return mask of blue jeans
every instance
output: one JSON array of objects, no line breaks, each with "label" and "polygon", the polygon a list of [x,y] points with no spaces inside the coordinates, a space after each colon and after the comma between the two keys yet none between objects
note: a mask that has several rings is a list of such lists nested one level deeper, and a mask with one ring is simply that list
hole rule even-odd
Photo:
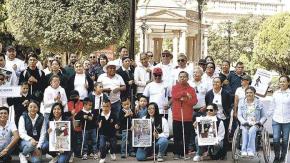
[{"label": "blue jeans", "polygon": [[[10,161],[10,157],[13,151],[14,151],[14,147],[16,146],[12,147],[12,149],[9,149],[7,153],[7,154],[0,158],[0,163],[4,163]],[[3,147],[0,147],[0,152],[6,147],[5,145],[5,147],[1,148]]]},{"label": "blue jeans", "polygon": [[106,156],[108,149],[107,141],[109,143],[110,147],[110,153],[112,154],[116,153],[116,149],[117,145],[116,144],[117,142],[116,137],[108,137],[104,135],[99,135],[100,147],[99,146],[100,150],[101,156],[100,155],[101,159],[104,159]]},{"label": "blue jeans", "polygon": [[255,126],[251,126],[250,128],[244,127],[246,126],[241,126],[242,132],[242,147],[241,151],[244,152],[251,152],[255,153],[256,151],[256,145],[255,138],[256,140],[256,135],[258,128]]},{"label": "blue jeans", "polygon": [[[20,150],[24,156],[26,156],[31,153],[35,151],[36,150],[36,146],[33,146],[31,143],[31,142],[24,140],[22,140],[20,144]],[[31,155],[31,162],[34,163],[40,163],[41,161],[41,156],[39,156]]]},{"label": "blue jeans", "polygon": [[[155,144],[155,148],[157,148],[158,154],[158,156],[163,157],[166,151],[168,144],[168,139],[163,137],[160,137]],[[138,161],[142,161],[146,160],[147,157],[151,155],[153,151],[152,152],[152,147],[147,147],[143,148],[144,147],[137,149],[136,158]]]},{"label": "blue jeans", "polygon": [[112,115],[113,113],[116,117],[118,121],[119,119],[119,113],[121,109],[121,103],[122,102],[118,101],[112,104],[111,105],[111,109]]},{"label": "blue jeans", "polygon": [[62,153],[60,153],[59,157],[58,154],[58,152],[49,152],[49,143],[46,139],[45,141],[42,146],[41,148],[43,152],[44,151],[45,151],[52,156],[55,157],[58,156],[58,161],[57,159],[57,163],[67,163],[69,161],[71,154],[71,152],[70,151],[66,151]]},{"label": "blue jeans", "polygon": [[72,149],[73,147],[72,151],[74,152],[75,156],[79,156],[81,155],[81,151],[82,137],[82,132],[73,131],[74,134],[72,134]]},{"label": "blue jeans", "polygon": [[272,122],[273,134],[273,142],[276,143],[280,144],[280,140],[282,137],[282,156],[284,152],[285,155],[286,154],[288,145],[289,134],[290,128],[290,123],[279,123],[273,120]]},{"label": "blue jeans", "polygon": [[86,130],[85,133],[85,139],[83,140],[84,142],[83,150],[83,154],[87,154],[88,152],[88,140],[91,139],[91,143],[93,152],[94,154],[97,153],[97,146],[96,133],[96,129],[88,129],[90,130]]},{"label": "blue jeans", "polygon": [[132,147],[132,143],[131,139],[132,141],[131,137],[132,139],[131,135],[132,135],[131,131],[128,132],[128,139],[127,136],[127,132],[128,131],[124,130],[122,132],[121,148],[121,154],[123,154],[123,156],[126,152],[126,140],[128,144],[127,148],[127,152],[132,153],[130,152],[134,152]]}]

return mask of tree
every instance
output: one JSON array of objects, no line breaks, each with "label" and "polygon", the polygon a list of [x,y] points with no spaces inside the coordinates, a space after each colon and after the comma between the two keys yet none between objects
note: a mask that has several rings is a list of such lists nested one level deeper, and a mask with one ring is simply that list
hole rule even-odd
[{"label": "tree", "polygon": [[290,72],[289,65],[290,67],[290,13],[282,13],[268,18],[262,25],[255,39],[254,57],[256,62],[260,64],[266,68],[270,70],[275,70],[281,73],[289,74]]},{"label": "tree", "polygon": [[[253,43],[254,38],[258,32],[259,28],[261,24],[265,19],[265,17],[255,16],[245,16],[240,18],[235,22],[231,23],[230,26],[226,22],[219,25],[217,29],[212,29],[209,33],[209,37],[208,44],[209,46],[208,51],[209,55],[213,56],[216,60],[220,62],[224,59],[231,58],[229,59],[232,63],[234,62],[241,61],[252,62],[253,51],[254,47],[254,41]],[[228,29],[231,33],[230,56],[228,58]],[[253,67],[248,67],[248,71]]]},{"label": "tree", "polygon": [[81,51],[85,53],[89,53],[95,50],[100,49],[117,42],[128,25],[129,11],[129,0],[41,0],[37,1],[33,0],[10,0],[6,2],[7,4],[8,18],[7,22],[9,30],[20,43],[34,47],[39,47],[43,50],[59,53],[60,52],[72,52]]}]

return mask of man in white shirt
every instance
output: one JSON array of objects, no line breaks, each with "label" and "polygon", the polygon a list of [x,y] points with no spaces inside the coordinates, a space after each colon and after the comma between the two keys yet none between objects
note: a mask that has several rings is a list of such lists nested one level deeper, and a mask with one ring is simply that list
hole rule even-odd
[{"label": "man in white shirt", "polygon": [[19,139],[19,134],[17,130],[16,126],[14,122],[8,122],[9,109],[6,107],[0,107],[0,162],[9,162],[11,161],[11,157],[10,156],[13,150]]},{"label": "man in white shirt", "polygon": [[100,75],[98,78],[97,82],[101,82],[103,85],[103,92],[105,92],[108,96],[111,102],[111,110],[114,115],[118,118],[119,117],[119,113],[121,109],[120,92],[126,90],[126,86],[124,81],[120,75],[116,74],[116,69],[120,67],[116,65],[114,61],[109,61],[105,67],[104,65],[104,69],[105,73]]},{"label": "man in white shirt", "polygon": [[122,66],[122,58],[125,57],[129,57],[128,50],[125,46],[124,46],[120,48],[118,52],[119,54],[119,58],[114,60],[113,63],[117,66],[119,67]]},{"label": "man in white shirt", "polygon": [[135,68],[134,75],[134,81],[137,86],[137,97],[138,97],[143,94],[144,90],[146,85],[151,82],[152,78],[151,66],[149,64],[149,59],[146,53],[142,53],[141,55],[140,53],[140,59],[141,65],[140,65]]},{"label": "man in white shirt", "polygon": [[178,80],[178,76],[181,71],[184,71],[188,73],[189,77],[189,79],[192,79],[193,75],[193,71],[192,67],[188,66],[187,65],[187,56],[185,54],[181,53],[177,58],[178,66],[173,69],[172,76],[172,85],[175,85]]},{"label": "man in white shirt", "polygon": [[5,55],[4,54],[0,54],[0,71],[4,74],[6,78],[5,85],[12,86],[12,85],[14,86],[18,85],[18,80],[14,70],[13,69],[9,69],[6,65]]},{"label": "man in white shirt", "polygon": [[215,71],[215,64],[213,62],[209,62],[207,63],[206,64],[206,68],[205,72],[202,77],[202,80],[207,83],[207,86],[208,90],[212,89],[213,87],[213,79],[216,77],[214,73]]},{"label": "man in white shirt", "polygon": [[155,67],[157,67],[161,68],[163,73],[162,74],[162,80],[170,87],[172,87],[172,72],[174,68],[174,67],[170,62],[173,57],[173,55],[169,52],[171,51],[165,50],[162,53],[162,62],[156,65]]},{"label": "man in white shirt", "polygon": [[17,58],[16,57],[17,54],[16,51],[15,47],[11,46],[8,46],[6,49],[6,54],[7,58],[6,63],[6,67],[9,69],[13,69],[15,72],[19,80],[19,76],[21,72],[21,71],[25,70],[26,67],[24,61]]},{"label": "man in white shirt", "polygon": [[171,95],[171,87],[167,87],[169,86],[162,80],[162,77],[163,73],[161,68],[157,67],[153,69],[153,71],[154,81],[153,81],[146,86],[144,90],[143,95],[149,98],[149,102],[154,102],[158,105],[159,111],[159,113],[165,117],[167,120],[168,116],[169,102]]}]

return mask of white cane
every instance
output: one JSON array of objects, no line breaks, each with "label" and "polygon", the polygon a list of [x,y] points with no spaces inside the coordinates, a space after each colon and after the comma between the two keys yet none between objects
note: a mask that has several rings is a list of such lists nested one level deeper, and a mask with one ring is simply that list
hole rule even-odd
[{"label": "white cane", "polygon": [[128,147],[128,119],[127,117],[127,122],[126,135],[126,158],[128,155],[128,151],[127,153]]},{"label": "white cane", "polygon": [[186,156],[185,151],[185,141],[184,128],[183,112],[183,101],[181,101],[181,111],[182,125],[183,141],[183,148],[184,156],[184,160],[186,160],[185,154]]},{"label": "white cane", "polygon": [[288,142],[287,147],[286,157],[284,163],[287,163],[288,157],[289,145],[290,135],[289,133],[288,140],[287,144]]},{"label": "white cane", "polygon": [[81,149],[81,154],[82,156],[83,152],[84,141],[86,129],[86,122],[88,121],[85,120],[84,130],[83,135],[83,139]]},{"label": "white cane", "polygon": [[[154,163],[156,162],[155,152],[156,154],[155,147],[155,134],[152,135],[154,136],[153,143],[153,159]],[[154,128],[154,134],[156,129],[155,126],[155,125],[153,122]]]}]

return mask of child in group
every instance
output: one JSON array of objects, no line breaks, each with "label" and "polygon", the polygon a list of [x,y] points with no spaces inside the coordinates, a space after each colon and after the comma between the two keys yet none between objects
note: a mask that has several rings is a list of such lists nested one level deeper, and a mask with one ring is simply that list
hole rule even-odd
[{"label": "child in group", "polygon": [[79,93],[77,90],[72,90],[70,93],[70,95],[68,103],[68,110],[71,116],[71,118],[73,122],[73,127],[74,134],[72,135],[73,151],[75,153],[72,153],[71,160],[73,159],[74,155],[75,155],[78,157],[82,156],[81,155],[80,151],[81,147],[82,137],[82,129],[80,124],[80,120],[75,120],[75,117],[78,112],[82,110],[83,106],[83,102],[80,100]]},{"label": "child in group", "polygon": [[135,108],[135,113],[137,118],[141,118],[147,115],[147,107],[148,101],[146,96],[142,95],[139,97],[138,103]]},{"label": "child in group", "polygon": [[103,96],[104,96],[103,91],[103,84],[100,82],[96,82],[94,85],[94,92],[91,92],[89,95],[90,100],[93,102],[93,109],[96,109],[98,112],[100,114],[102,106]]},{"label": "child in group", "polygon": [[29,90],[29,86],[27,82],[23,82],[22,84],[21,82],[21,86],[20,93],[21,97],[7,98],[7,102],[9,106],[14,106],[15,116],[15,123],[18,128],[18,124],[20,116],[26,111],[27,113],[27,109],[29,101],[33,98],[32,97],[28,92]]},{"label": "child in group", "polygon": [[104,96],[102,104],[102,112],[98,119],[99,129],[100,150],[100,152],[101,154],[99,163],[104,163],[105,161],[106,155],[108,150],[106,144],[107,140],[110,144],[110,150],[111,158],[113,161],[116,160],[116,154],[115,156],[116,150],[116,136],[115,134],[117,129],[119,129],[119,127],[117,123],[117,119],[116,115],[111,112],[111,103],[108,97],[106,96]]},{"label": "child in group", "polygon": [[[205,115],[208,117],[216,117],[217,119],[216,123],[217,131],[218,144],[211,146],[202,146],[202,147],[198,145],[197,136],[196,139],[196,145],[197,151],[195,156],[193,159],[193,161],[198,161],[203,160],[207,157],[201,158],[201,157],[204,151],[203,150],[204,148],[209,150],[208,151],[208,152],[213,160],[218,160],[222,157],[223,149],[223,142],[225,133],[225,129],[223,121],[216,116],[217,115],[218,107],[216,104],[211,104],[206,107],[207,114]],[[211,126],[208,130],[209,136],[211,133],[212,127]],[[193,125],[195,128],[196,130],[197,125],[196,121]]]},{"label": "child in group", "polygon": [[48,119],[52,108],[52,105],[57,102],[62,104],[64,107],[64,112],[66,112],[68,111],[67,106],[67,98],[65,90],[60,85],[60,77],[57,75],[52,75],[50,78],[50,86],[47,87],[44,92],[43,102],[44,108],[43,114],[45,118],[45,122],[48,123]]},{"label": "child in group", "polygon": [[91,141],[93,156],[94,159],[98,159],[98,153],[96,135],[96,130],[98,113],[97,112],[95,109],[92,109],[92,102],[87,96],[83,101],[83,109],[75,115],[75,120],[80,120],[80,122],[82,126],[82,131],[84,134],[85,135],[84,138],[82,157],[83,160],[87,160],[88,158],[88,144],[89,138]]},{"label": "child in group", "polygon": [[[121,146],[121,158],[126,158],[126,152],[129,152],[130,156],[135,157],[134,148],[133,150],[131,141],[132,135],[132,133],[130,129],[132,124],[133,113],[130,107],[130,101],[127,97],[126,99],[122,99],[122,109],[119,114],[119,124],[122,137]],[[128,141],[128,145],[126,149],[126,144]]]}]

